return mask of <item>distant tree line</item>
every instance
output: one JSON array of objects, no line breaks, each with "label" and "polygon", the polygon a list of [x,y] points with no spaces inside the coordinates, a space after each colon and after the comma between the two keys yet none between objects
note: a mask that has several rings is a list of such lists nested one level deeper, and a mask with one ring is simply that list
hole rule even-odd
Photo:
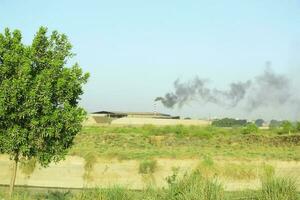
[{"label": "distant tree line", "polygon": [[[258,131],[258,127],[262,127],[264,125],[265,121],[262,119],[258,119],[253,122],[247,122],[247,120],[236,119],[230,118],[225,118],[221,119],[213,120],[212,125],[216,127],[243,127],[243,133],[247,134],[250,133],[255,133]],[[292,122],[287,120],[281,121],[275,120],[271,120],[269,124],[269,128],[279,134],[289,134],[297,132],[300,132],[300,122]]]},{"label": "distant tree line", "polygon": [[300,132],[300,122],[293,122],[286,120],[283,121],[271,120],[269,125],[270,129],[274,130],[275,131],[279,134],[289,134],[297,132]]},{"label": "distant tree line", "polygon": [[213,126],[220,127],[241,127],[246,125],[247,124],[247,120],[243,120],[230,118],[224,118],[222,119],[218,119],[213,121],[212,124]]}]

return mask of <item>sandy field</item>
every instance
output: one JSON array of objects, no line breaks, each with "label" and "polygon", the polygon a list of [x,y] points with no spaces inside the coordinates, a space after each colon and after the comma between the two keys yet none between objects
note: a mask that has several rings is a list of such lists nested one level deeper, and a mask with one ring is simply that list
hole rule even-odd
[{"label": "sandy field", "polygon": [[[174,170],[178,171],[178,177],[190,172],[198,166],[201,160],[193,159],[157,159],[157,166],[153,174],[139,174],[139,167],[140,161],[134,160],[125,160],[121,161],[114,159],[98,159],[98,160],[90,174],[91,179],[84,178],[85,172],[84,167],[85,161],[81,157],[69,156],[63,161],[57,164],[52,164],[47,168],[36,167],[36,168],[32,174],[28,176],[24,174],[19,170],[17,175],[16,184],[19,185],[47,187],[70,188],[97,187],[105,188],[118,185],[126,187],[130,189],[141,189],[150,185],[156,187],[166,187],[167,185],[166,178],[174,174]],[[281,161],[271,160],[267,161],[260,160],[248,161],[246,163],[261,165],[263,162],[273,166],[277,175],[282,176],[289,176],[297,178],[298,187],[300,191],[300,182],[299,178],[300,170],[300,162],[292,161]],[[258,179],[240,180],[221,178],[220,180],[224,185],[226,191],[233,191],[247,189],[257,189],[260,187],[260,183]],[[0,184],[4,185],[9,184],[12,164],[9,160],[7,156],[1,155],[0,158]],[[245,161],[232,161],[219,159],[217,162],[221,163],[232,162],[241,162],[245,163]]]}]

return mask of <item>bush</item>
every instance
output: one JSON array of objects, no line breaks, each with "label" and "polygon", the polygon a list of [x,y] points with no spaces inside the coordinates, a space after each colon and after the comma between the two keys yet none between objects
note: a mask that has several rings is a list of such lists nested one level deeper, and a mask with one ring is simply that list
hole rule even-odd
[{"label": "bush", "polygon": [[175,136],[181,137],[185,135],[187,135],[188,132],[187,127],[186,127],[182,125],[177,125],[173,128],[175,128],[174,133],[177,135]]},{"label": "bush", "polygon": [[295,127],[296,131],[300,132],[300,122],[296,122],[296,129]]},{"label": "bush", "polygon": [[142,174],[150,174],[154,173],[157,166],[157,164],[156,160],[144,160],[140,162],[139,169],[139,173]]},{"label": "bush", "polygon": [[255,121],[255,125],[259,127],[262,127],[265,121],[262,119],[258,119]]},{"label": "bush", "polygon": [[269,128],[272,129],[276,129],[281,126],[282,122],[283,121],[271,120],[269,124]]},{"label": "bush", "polygon": [[292,123],[291,122],[286,120],[287,121],[283,121],[281,125],[282,129],[282,133],[287,134],[292,134],[290,133],[294,131],[294,127]]},{"label": "bush", "polygon": [[85,171],[83,178],[87,181],[92,181],[93,177],[92,176],[93,169],[95,164],[97,161],[97,156],[95,152],[91,151],[84,155],[85,163],[84,167]]},{"label": "bush", "polygon": [[256,125],[257,124],[252,123],[248,123],[244,128],[243,126],[242,133],[245,134],[252,134],[257,133],[259,129]]}]

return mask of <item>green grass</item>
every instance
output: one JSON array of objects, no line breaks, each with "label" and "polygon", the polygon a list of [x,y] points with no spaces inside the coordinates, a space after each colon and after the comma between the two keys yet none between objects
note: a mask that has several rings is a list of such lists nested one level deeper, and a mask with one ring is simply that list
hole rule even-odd
[{"label": "green grass", "polygon": [[277,159],[284,160],[300,160],[300,134],[288,135],[280,135],[270,130],[259,130],[257,134],[242,135],[242,129],[238,128],[225,128],[190,126],[166,126],[158,127],[150,125],[145,126],[126,126],[118,127],[114,126],[92,127],[84,127],[82,131],[75,139],[75,144],[70,151],[71,155],[85,156],[86,152],[93,152],[98,156],[106,158],[131,159],[138,159],[142,160],[161,157],[166,158],[201,158],[207,155],[214,156],[242,158],[242,159],[249,158]]},{"label": "green grass", "polygon": [[[28,189],[22,190],[19,189],[14,193],[13,200],[91,200],[169,200],[245,200],[299,200],[300,196],[296,189],[295,182],[289,178],[280,178],[272,176],[262,179],[262,189],[255,191],[250,190],[235,192],[225,192],[222,185],[218,181],[217,179],[205,178],[197,169],[195,172],[178,180],[176,174],[168,181],[169,185],[167,188],[160,189],[146,188],[147,189],[137,191],[115,186],[107,189],[93,188],[95,189],[85,189],[76,192],[64,191],[56,191],[40,192],[29,191]],[[0,191],[0,199],[6,198],[6,194],[2,188]]]},{"label": "green grass", "polygon": [[209,157],[207,156],[198,164],[197,168],[201,173],[207,177],[222,177],[227,179],[236,180],[252,180],[257,179],[265,175],[266,174],[270,175],[274,175],[275,174],[273,166],[264,164],[252,163],[240,161],[240,162],[229,161],[225,162],[216,162]]}]

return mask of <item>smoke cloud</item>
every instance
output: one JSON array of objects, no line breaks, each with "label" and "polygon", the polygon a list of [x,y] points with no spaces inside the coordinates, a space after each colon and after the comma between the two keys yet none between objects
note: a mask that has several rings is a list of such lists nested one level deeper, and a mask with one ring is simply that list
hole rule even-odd
[{"label": "smoke cloud", "polygon": [[244,82],[234,82],[229,85],[227,91],[209,87],[208,83],[209,81],[205,79],[201,79],[197,76],[193,79],[186,82],[181,82],[178,78],[174,83],[174,91],[167,93],[161,97],[157,97],[154,101],[160,101],[165,107],[170,108],[176,107],[180,108],[190,102],[195,101],[203,103],[210,103],[229,108],[235,107],[243,104],[247,110],[254,110],[263,107],[282,105],[287,104],[292,102],[295,103],[295,99],[292,98],[292,94],[290,81],[286,76],[274,73],[270,67],[267,67],[264,72],[260,75]]}]

